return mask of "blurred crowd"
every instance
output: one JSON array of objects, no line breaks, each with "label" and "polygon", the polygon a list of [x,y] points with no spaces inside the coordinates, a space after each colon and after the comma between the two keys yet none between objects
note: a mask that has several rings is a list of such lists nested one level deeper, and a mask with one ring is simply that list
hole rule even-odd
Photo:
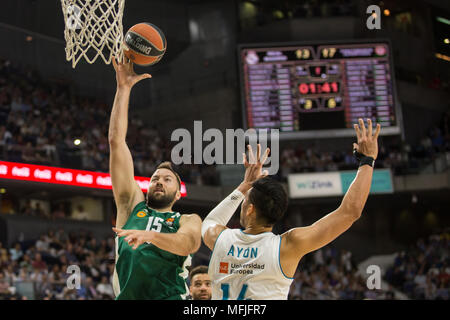
[{"label": "blurred crowd", "polygon": [[[396,144],[386,145],[380,142],[379,151],[375,168],[390,168],[395,175],[414,173],[418,173],[419,169],[428,164],[434,159],[445,152],[450,152],[450,111],[447,111],[436,125],[432,126],[418,144],[412,146],[407,144]],[[346,151],[324,152],[317,148],[303,148],[300,143],[295,147],[289,147],[281,148],[280,159],[280,167],[281,177],[285,179],[290,173],[313,172],[348,170],[355,170],[357,163],[350,150]]]},{"label": "blurred crowd", "polygon": [[[9,248],[0,243],[0,300],[34,299],[39,300],[104,300],[114,299],[112,280],[114,269],[114,241],[112,236],[98,241],[91,233],[84,231],[67,233],[62,229],[55,231],[51,230],[36,240],[17,242]],[[360,274],[350,251],[337,249],[333,246],[329,245],[306,256],[301,260],[289,293],[289,300],[392,300],[396,298],[393,288],[408,295],[412,299],[449,300],[449,280],[450,276],[449,257],[450,232],[431,235],[427,240],[419,239],[414,247],[398,254],[392,267],[386,271],[385,279],[391,286],[386,289],[368,290],[365,278]],[[72,265],[78,266],[80,271],[80,289],[70,289],[69,284],[76,284],[70,277],[74,271],[68,267]],[[28,289],[22,285],[29,284]]]},{"label": "blurred crowd", "polygon": [[450,289],[450,229],[445,232],[431,235],[426,239],[420,238],[415,245],[407,250],[401,252],[397,255],[393,266],[386,271],[385,278],[387,281],[413,299],[442,300],[449,300]]},{"label": "blurred crowd", "polygon": [[[107,136],[111,106],[103,102],[77,96],[69,84],[42,81],[38,73],[33,70],[16,66],[8,60],[0,58],[0,157],[7,161],[58,166],[104,172],[109,172],[109,145]],[[153,126],[149,126],[137,115],[131,109],[127,137],[127,141],[133,155],[135,174],[139,176],[151,176],[157,165],[170,158],[170,140],[165,137]],[[183,180],[187,182],[206,184],[217,184],[215,171],[207,166],[190,165],[183,168]]]},{"label": "blurred crowd", "polygon": [[72,210],[70,202],[60,202],[56,203],[51,201],[49,202],[50,206],[49,211],[42,207],[40,202],[34,202],[34,205],[28,198],[21,207],[17,206],[17,208],[12,208],[14,213],[19,215],[37,217],[41,218],[54,220],[61,219],[88,220],[96,220],[91,217],[91,213],[86,210],[83,205],[77,205],[76,209]]},{"label": "blurred crowd", "polygon": [[[29,298],[19,294],[18,286],[22,283],[29,283],[33,288],[34,294],[31,298],[39,300],[80,300],[113,299],[112,278],[114,270],[114,242],[112,237],[99,242],[88,232],[67,233],[60,229],[40,236],[39,240],[18,242],[10,248],[6,248],[0,242],[0,299],[12,300]],[[289,299],[299,299],[303,300],[318,299],[388,299],[393,298],[393,293],[376,290],[368,290],[365,285],[365,281],[356,273],[356,268],[350,252],[346,251],[337,251],[333,246],[328,246],[310,255],[306,256],[302,261],[290,290]],[[81,289],[70,289],[67,284],[72,282],[69,278],[73,271],[67,268],[71,265],[79,266],[81,278]]]},{"label": "blurred crowd", "polygon": [[[103,102],[80,97],[73,93],[73,88],[67,84],[43,81],[37,73],[31,69],[17,67],[8,60],[0,59],[0,157],[7,161],[57,166],[104,172],[109,172],[109,145],[107,137],[110,111],[111,107]],[[437,155],[445,151],[450,151],[450,111],[446,111],[442,118],[417,145],[412,146],[398,143],[391,146],[381,144],[376,168],[391,168],[394,174],[406,174],[418,169],[429,162]],[[150,176],[158,164],[170,158],[172,144],[169,139],[161,134],[155,126],[149,126],[137,115],[130,110],[130,116],[127,137],[127,141],[133,155],[135,174],[139,176]],[[356,163],[350,151],[346,152],[325,152],[319,148],[305,148],[301,145],[281,147],[279,179],[286,179],[289,173],[331,171],[355,169]],[[214,165],[183,165],[176,169],[185,182],[200,185],[219,185],[221,179]]]},{"label": "blurred crowd", "polygon": [[338,250],[331,245],[325,247],[305,256],[301,261],[290,289],[289,300],[361,300],[365,299],[378,300],[392,300],[396,298],[392,290],[371,290],[367,288],[366,281],[358,272],[350,251],[342,250]]},{"label": "blurred crowd", "polygon": [[[35,294],[30,298],[38,300],[98,300],[113,299],[114,295],[111,283],[114,270],[114,242],[113,237],[99,241],[91,234],[83,231],[68,234],[61,229],[55,232],[51,231],[41,236],[37,241],[27,241],[15,244],[10,248],[5,248],[0,241],[0,299],[13,300],[28,299],[27,295],[19,295],[18,285],[24,288],[23,284],[27,284],[33,287],[25,290]],[[79,289],[69,289],[68,283],[75,285],[74,279],[68,279],[75,271],[67,268],[73,264],[79,267],[81,279]]]},{"label": "blurred crowd", "polygon": [[[109,144],[107,138],[110,108],[107,104],[87,98],[81,98],[73,94],[69,85],[43,82],[35,71],[15,66],[8,60],[0,59],[0,156],[7,161],[49,165],[104,172],[109,172]],[[377,168],[391,168],[395,174],[406,174],[419,168],[431,160],[438,154],[450,150],[450,111],[446,111],[442,118],[417,145],[397,144],[390,146],[381,144],[377,163]],[[146,125],[140,116],[130,112],[130,123],[128,127],[127,142],[133,155],[135,174],[139,176],[150,176],[158,164],[170,158],[171,142],[154,127]],[[356,162],[350,151],[325,152],[317,148],[304,148],[299,145],[281,147],[279,177],[284,180],[289,173],[331,171],[355,169]],[[185,182],[201,185],[220,185],[220,178],[215,166],[207,165],[182,165],[177,169]]]}]

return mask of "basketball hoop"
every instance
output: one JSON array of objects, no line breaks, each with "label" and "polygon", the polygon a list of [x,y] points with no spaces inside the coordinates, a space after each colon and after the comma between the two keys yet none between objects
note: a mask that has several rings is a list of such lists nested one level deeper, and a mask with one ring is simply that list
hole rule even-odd
[{"label": "basketball hoop", "polygon": [[116,56],[121,61],[123,57],[123,29],[122,22],[125,0],[61,0],[65,24],[65,29],[64,34],[66,42],[66,57],[67,61],[72,61],[72,67],[74,68],[83,56],[89,64],[94,63],[98,57],[101,57],[106,64],[111,64],[112,56]]}]

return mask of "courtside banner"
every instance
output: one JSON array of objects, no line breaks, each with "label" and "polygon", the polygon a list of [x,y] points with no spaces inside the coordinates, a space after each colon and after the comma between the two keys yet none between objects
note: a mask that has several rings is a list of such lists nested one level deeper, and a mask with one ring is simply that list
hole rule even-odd
[{"label": "courtside banner", "polygon": [[[289,198],[308,198],[334,196],[341,196],[346,193],[356,176],[357,172],[355,169],[351,171],[332,172],[320,173],[296,174],[291,174],[288,176]],[[394,192],[392,176],[390,169],[374,169],[370,193],[375,194],[393,193]]]},{"label": "courtside banner", "polygon": [[[372,182],[370,192],[372,194],[376,194],[393,193],[394,191],[393,185],[392,176],[390,169],[375,169],[373,173]],[[344,194],[347,191],[355,177],[356,177],[357,171],[340,171],[342,186],[342,190]]]},{"label": "courtside banner", "polygon": [[[112,186],[110,174],[106,173],[88,171],[54,167],[27,164],[11,162],[0,161],[0,178],[17,180],[69,185],[80,187],[107,189],[112,189]],[[143,192],[147,192],[150,178],[134,176],[134,177]],[[186,186],[184,182],[181,182],[181,196],[183,197],[187,196]]]},{"label": "courtside banner", "polygon": [[339,172],[329,172],[325,173],[297,174],[290,174],[288,177],[289,194],[291,198],[308,198],[315,197],[336,196],[342,194],[342,185]]}]

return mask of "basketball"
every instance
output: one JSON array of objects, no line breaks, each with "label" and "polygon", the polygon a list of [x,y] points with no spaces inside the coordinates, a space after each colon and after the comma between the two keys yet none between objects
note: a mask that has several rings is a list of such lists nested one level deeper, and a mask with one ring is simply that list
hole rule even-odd
[{"label": "basketball", "polygon": [[166,50],[166,39],[162,31],[156,26],[150,23],[140,23],[131,27],[127,32],[125,36],[125,43],[129,50],[125,50],[124,54],[128,58],[135,64],[142,66],[149,66],[155,64],[160,61]]}]

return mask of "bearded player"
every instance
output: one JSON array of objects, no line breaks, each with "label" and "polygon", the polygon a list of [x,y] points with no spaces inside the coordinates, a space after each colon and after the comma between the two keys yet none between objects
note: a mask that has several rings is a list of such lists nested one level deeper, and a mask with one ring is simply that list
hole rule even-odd
[{"label": "bearded player", "polygon": [[[377,140],[380,130],[380,124],[376,126],[376,131],[372,135],[372,122],[368,119],[368,129],[366,129],[363,120],[359,118],[359,127],[356,123],[357,144],[353,145],[355,155],[360,162],[356,177],[344,197],[339,207],[310,226],[293,228],[281,235],[275,235],[272,231],[273,225],[283,217],[288,205],[288,197],[282,185],[267,176],[267,171],[262,172],[262,167],[268,155],[269,150],[261,157],[259,144],[256,159],[249,147],[249,164],[244,153],[245,174],[244,181],[205,218],[202,225],[202,235],[204,243],[213,251],[209,266],[209,273],[212,283],[212,299],[235,299],[239,300],[250,299],[265,299],[278,300],[287,299],[290,287],[300,259],[307,254],[328,244],[351,227],[360,217],[369,194],[373,172],[373,167],[378,151]],[[226,225],[241,202],[240,222],[243,229],[228,229]]]},{"label": "bearded player", "polygon": [[114,197],[117,208],[116,233],[116,260],[113,283],[116,299],[158,299],[185,299],[189,292],[186,281],[188,274],[186,267],[190,265],[191,255],[199,249],[201,242],[201,219],[197,214],[183,215],[172,211],[172,206],[181,196],[180,192],[181,182],[179,175],[173,170],[169,161],[159,165],[151,178],[146,197],[134,179],[134,170],[132,157],[126,142],[129,100],[132,88],[138,81],[152,77],[148,74],[137,75],[133,70],[133,62],[121,62],[112,60],[116,73],[117,88],[110,119],[109,132],[110,158],[110,171]]}]

